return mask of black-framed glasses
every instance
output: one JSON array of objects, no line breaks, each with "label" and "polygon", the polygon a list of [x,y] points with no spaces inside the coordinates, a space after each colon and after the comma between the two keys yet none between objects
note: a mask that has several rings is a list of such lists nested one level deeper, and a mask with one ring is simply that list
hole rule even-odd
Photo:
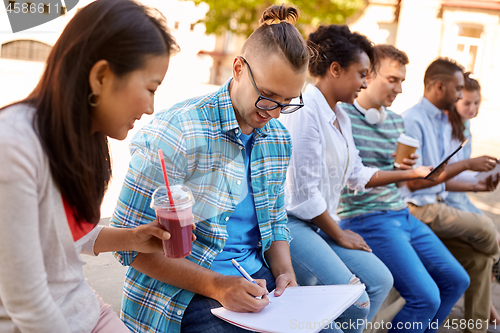
[{"label": "black-framed glasses", "polygon": [[279,107],[281,108],[280,112],[284,114],[289,114],[294,112],[298,110],[304,106],[302,95],[301,92],[298,101],[299,103],[282,104],[270,98],[261,95],[256,85],[250,66],[246,60],[241,56],[237,56],[244,62],[248,68],[248,70],[254,88],[259,97],[255,103],[256,107],[261,110],[270,111],[275,109]]}]

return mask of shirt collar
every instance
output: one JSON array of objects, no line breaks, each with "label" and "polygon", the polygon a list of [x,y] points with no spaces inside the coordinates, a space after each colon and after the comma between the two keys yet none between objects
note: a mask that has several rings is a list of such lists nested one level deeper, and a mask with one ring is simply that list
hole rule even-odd
[{"label": "shirt collar", "polygon": [[334,111],[330,106],[322,92],[315,86],[311,84],[308,84],[304,92],[311,96],[313,100],[317,103],[319,110],[319,111],[322,115],[328,121],[335,121],[337,117]]},{"label": "shirt collar", "polygon": [[427,99],[425,97],[421,97],[419,103],[431,119],[436,118],[442,120],[446,115],[442,110],[438,108],[432,103]]},{"label": "shirt collar", "polygon": [[[233,78],[229,78],[221,87],[218,94],[218,99],[219,117],[220,121],[221,129],[223,133],[231,131],[238,129],[241,130],[235,115],[235,111],[230,97],[229,90],[229,85]],[[256,136],[268,136],[270,127],[269,122],[262,128],[258,128],[254,129]],[[273,119],[269,120],[273,122]]]}]

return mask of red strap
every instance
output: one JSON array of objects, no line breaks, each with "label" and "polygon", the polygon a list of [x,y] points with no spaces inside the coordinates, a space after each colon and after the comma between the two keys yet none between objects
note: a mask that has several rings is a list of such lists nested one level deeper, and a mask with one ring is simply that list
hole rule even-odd
[{"label": "red strap", "polygon": [[63,196],[63,203],[66,215],[68,222],[74,241],[77,241],[91,231],[96,225],[89,223],[85,221],[78,223],[75,217],[74,210]]}]

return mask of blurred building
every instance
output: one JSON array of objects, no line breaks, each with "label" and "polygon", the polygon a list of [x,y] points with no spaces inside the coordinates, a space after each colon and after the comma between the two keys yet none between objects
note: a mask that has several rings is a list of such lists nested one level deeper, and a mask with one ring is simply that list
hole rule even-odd
[{"label": "blurred building", "polygon": [[[486,0],[368,0],[365,9],[347,22],[352,30],[360,32],[368,37],[375,43],[385,43],[393,45],[406,52],[411,60],[407,70],[407,79],[404,85],[404,93],[396,101],[394,107],[397,112],[401,112],[415,103],[423,92],[423,75],[426,67],[431,61],[440,56],[450,57],[456,60],[475,75],[483,86],[483,108],[496,109],[500,108],[500,94],[496,93],[496,78],[500,76],[500,5],[500,1]],[[220,84],[231,75],[231,66],[233,58],[240,50],[245,38],[227,33],[218,37],[215,50],[201,52],[211,56],[219,62],[213,64],[218,67],[212,70],[211,83]]]},{"label": "blurred building", "polygon": [[407,70],[407,79],[404,85],[404,94],[396,100],[395,110],[401,112],[416,102],[423,92],[423,74],[428,64],[437,57],[444,56],[455,59],[469,71],[473,72],[482,85],[483,109],[498,109],[500,105],[500,97],[496,90],[496,79],[500,74],[500,1],[486,0],[370,0],[364,12],[356,18],[350,24],[351,29],[363,33],[376,43],[386,43],[391,44],[406,52],[411,60]]},{"label": "blurred building", "polygon": [[[500,135],[491,124],[500,122],[500,94],[496,93],[496,78],[500,76],[500,25],[500,1],[486,0],[367,0],[367,4],[363,11],[351,18],[348,23],[352,30],[367,35],[373,42],[391,44],[405,51],[411,60],[407,68],[407,79],[403,86],[404,93],[395,100],[392,109],[399,114],[416,103],[423,92],[423,75],[428,64],[437,57],[446,56],[456,60],[475,74],[482,86],[483,102],[479,117],[473,120],[472,132],[478,133],[473,142],[473,151],[480,151],[474,147],[484,147],[488,151],[492,151],[491,144],[500,153]],[[146,4],[159,9],[167,18],[168,25],[182,49],[181,53],[172,58],[164,86],[179,96],[192,96],[194,92],[192,86],[202,83],[221,84],[232,75],[232,63],[247,38],[227,32],[220,36],[206,35],[204,25],[196,23],[205,16],[208,6],[195,6],[191,1],[171,0],[141,0]],[[35,86],[43,70],[45,58],[67,23],[78,9],[71,10],[57,19],[29,30],[12,34],[4,6],[0,6],[0,105],[24,98]],[[81,8],[94,0],[80,0],[77,7]],[[30,0],[6,0],[23,3]]]},{"label": "blurred building", "polygon": [[[63,10],[58,18],[36,27],[16,33],[12,33],[5,6],[0,5],[0,106],[25,97],[35,86],[44,68],[45,61],[51,49],[66,25],[79,9],[94,1],[92,0],[79,0],[76,8],[69,11]],[[138,0],[147,5],[156,8],[166,16],[168,26],[181,48],[180,54],[172,58],[168,75],[179,82],[204,83],[210,81],[210,73],[213,63],[212,58],[198,55],[201,49],[213,50],[215,45],[215,36],[206,36],[204,24],[195,24],[204,16],[209,7],[201,5],[196,7],[191,1],[169,0]],[[7,3],[30,3],[29,0],[8,0]]]}]

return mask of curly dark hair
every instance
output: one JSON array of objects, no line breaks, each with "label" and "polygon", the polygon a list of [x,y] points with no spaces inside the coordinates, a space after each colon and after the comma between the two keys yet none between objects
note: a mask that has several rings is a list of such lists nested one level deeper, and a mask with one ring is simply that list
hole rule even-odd
[{"label": "curly dark hair", "polygon": [[373,43],[367,37],[356,32],[351,32],[347,25],[322,25],[314,32],[310,34],[307,40],[308,46],[317,51],[316,57],[311,62],[309,68],[310,76],[317,77],[323,77],[332,63],[337,62],[342,68],[346,68],[354,62],[358,61],[360,52],[365,52],[372,63],[374,59],[373,50]]}]

